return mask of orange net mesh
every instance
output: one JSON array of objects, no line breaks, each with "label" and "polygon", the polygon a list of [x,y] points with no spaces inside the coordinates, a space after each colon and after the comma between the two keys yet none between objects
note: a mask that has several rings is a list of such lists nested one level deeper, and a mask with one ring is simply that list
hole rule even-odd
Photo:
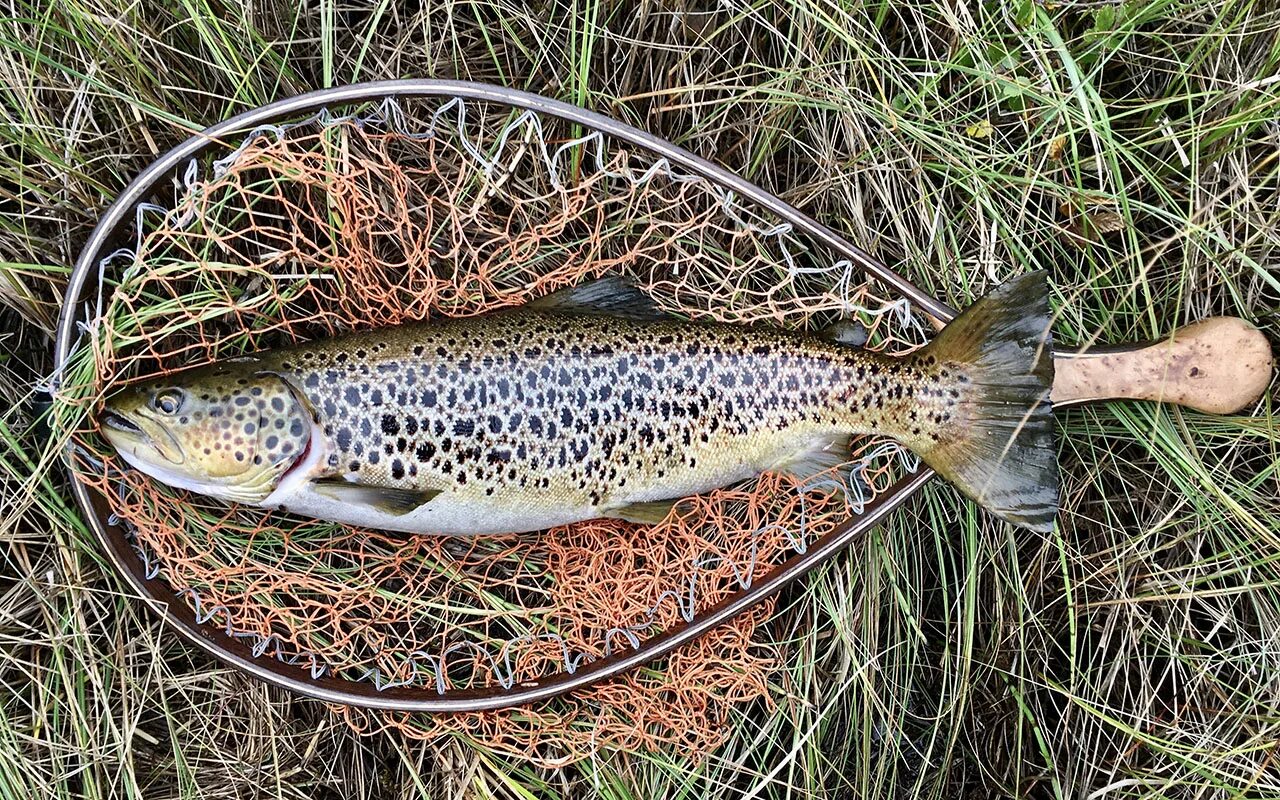
[{"label": "orange net mesh", "polygon": [[[865,324],[871,347],[906,351],[925,337],[903,300],[889,301],[837,259],[703,179],[678,174],[652,156],[559,123],[497,106],[455,101],[421,109],[389,104],[363,116],[318,118],[254,133],[218,162],[193,164],[173,209],[140,210],[136,245],[103,263],[107,284],[88,316],[77,362],[63,377],[59,398],[89,413],[121,382],[303,339],[439,316],[468,315],[515,304],[607,272],[626,272],[672,313],[801,327],[852,314]],[[902,472],[902,452],[879,441],[861,443],[855,482],[837,493],[772,475],[696,498],[655,527],[600,520],[533,534],[469,539],[392,535],[225,505],[158,485],[121,465],[88,426],[78,437],[80,475],[109,498],[114,514],[130,526],[139,559],[210,624],[253,644],[255,652],[349,680],[441,692],[544,677],[665,631],[738,590],[842,521]],[[454,732],[546,764],[567,764],[605,747],[624,750],[669,745],[698,754],[718,745],[733,706],[765,697],[780,655],[755,634],[774,607],[766,602],[654,665],[534,707],[455,715],[400,714],[334,707],[358,731],[394,728],[419,738]]]}]

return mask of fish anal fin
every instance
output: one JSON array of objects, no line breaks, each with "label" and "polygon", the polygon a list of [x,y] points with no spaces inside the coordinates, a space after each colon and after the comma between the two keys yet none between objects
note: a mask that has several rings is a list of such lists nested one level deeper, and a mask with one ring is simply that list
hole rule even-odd
[{"label": "fish anal fin", "polygon": [[612,316],[640,321],[661,319],[666,316],[658,307],[651,298],[646,295],[629,279],[619,276],[607,276],[587,283],[563,289],[529,302],[526,307],[537,310]]},{"label": "fish anal fin", "polygon": [[[851,454],[851,435],[837,434],[816,439],[808,446],[791,454],[773,465],[769,471],[787,474],[800,481],[802,491],[817,491],[827,494],[842,493],[850,502],[868,499],[872,493]],[[835,470],[829,477],[813,480],[818,475],[829,472]]]},{"label": "fish anal fin", "polygon": [[803,479],[848,463],[851,459],[850,448],[851,437],[845,433],[815,438],[802,448],[786,456],[769,467],[770,471],[791,475],[796,478]]},{"label": "fish anal fin", "polygon": [[339,480],[324,479],[312,482],[312,488],[317,493],[343,503],[369,507],[385,513],[397,516],[403,516],[429,502],[442,492],[438,490],[415,490],[372,486]]},{"label": "fish anal fin", "polygon": [[635,523],[656,524],[664,520],[669,514],[680,498],[665,500],[635,503],[610,510],[604,516]]}]

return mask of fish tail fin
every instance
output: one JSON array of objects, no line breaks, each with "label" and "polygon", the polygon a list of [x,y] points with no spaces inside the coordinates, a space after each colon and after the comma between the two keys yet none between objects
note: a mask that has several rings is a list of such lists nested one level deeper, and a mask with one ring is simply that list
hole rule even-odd
[{"label": "fish tail fin", "polygon": [[931,379],[955,388],[957,412],[929,436],[921,437],[913,446],[929,466],[994,515],[1035,532],[1051,532],[1058,505],[1058,475],[1050,394],[1054,370],[1046,273],[1039,271],[1007,281],[961,313],[916,358]]}]

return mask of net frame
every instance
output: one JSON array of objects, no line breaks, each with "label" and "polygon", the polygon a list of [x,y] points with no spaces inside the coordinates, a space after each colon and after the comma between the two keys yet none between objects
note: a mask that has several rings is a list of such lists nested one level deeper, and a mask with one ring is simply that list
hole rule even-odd
[{"label": "net frame", "polygon": [[[869,510],[859,497],[856,501],[857,506],[856,510],[864,515],[861,521],[869,524],[879,517],[880,513],[887,513],[888,508],[905,498],[906,494],[923,483],[929,476],[924,472],[919,472],[902,487],[890,491],[883,499],[897,502],[889,503],[881,503]],[[673,168],[670,154],[662,154],[662,150],[658,150],[659,156],[655,161],[652,170],[648,172],[647,180],[659,174],[665,174],[668,179],[673,181],[688,180],[708,180],[707,175],[679,173]],[[831,269],[841,270],[842,281],[838,283],[847,291],[850,279],[855,267],[862,266],[858,264],[857,257],[860,252],[850,246],[848,250],[842,251],[855,257],[832,265]],[[272,646],[269,640],[261,638],[253,640],[251,636],[242,631],[237,631],[232,628],[228,619],[226,631],[232,637],[248,639],[253,643],[248,647],[252,656],[260,656],[268,652]],[[770,228],[760,228],[758,232],[765,234],[771,233],[778,236],[788,234],[796,228],[797,224],[802,228],[806,227],[805,218],[800,215],[795,219],[787,218]],[[218,609],[202,604],[198,594],[192,590],[193,602],[193,618],[197,624],[203,624],[209,622],[218,613]],[[89,256],[95,252],[95,246],[89,246],[86,250],[81,262],[77,267],[77,275],[79,280],[73,282],[68,297],[78,299],[86,283],[86,274],[82,268]],[[550,166],[550,171],[554,176],[557,159],[564,155],[568,151],[569,143],[553,151],[548,151],[545,145],[545,138],[540,133],[535,137],[542,145],[540,149],[543,158]],[[144,214],[153,213],[172,213],[162,207],[139,205],[134,212],[136,229],[138,233],[140,243],[142,233],[145,228]],[[90,309],[94,312],[80,332],[92,336],[93,332],[93,322],[102,318],[103,304],[103,296],[99,293]],[[636,656],[638,643],[634,632],[621,629],[611,632],[609,637],[610,641],[615,633],[628,643],[631,652],[622,654]],[[199,183],[196,161],[192,160],[188,162],[183,178],[184,185],[190,189]],[[449,100],[441,107],[440,112],[452,107],[456,109],[461,102],[460,95],[456,94],[456,87],[442,86],[437,87],[435,94],[453,93],[453,99]],[[755,586],[754,577],[756,570],[754,559],[749,566],[740,573],[739,584],[743,586]],[[238,157],[255,137],[252,132],[232,154],[216,163],[221,163],[224,168]],[[725,209],[731,213],[736,213],[740,215],[740,209],[735,206],[734,198],[741,195],[735,194],[738,190],[734,188],[725,189]],[[154,561],[148,562],[144,553],[142,559],[142,577],[149,579],[153,579],[157,573],[158,566]],[[110,258],[101,260],[96,264],[99,290],[105,286],[105,275],[110,265]],[[944,318],[949,314],[949,310],[933,301],[926,298],[923,305],[937,316]],[[603,149],[603,131],[601,127],[597,127],[584,137],[578,144],[593,140]],[[518,120],[521,126],[532,122],[535,126],[539,118],[533,108],[527,108],[522,117]],[[65,357],[67,348],[63,346],[68,341],[60,336],[60,349],[59,366],[60,370],[68,363]],[[289,663],[307,668],[306,659],[300,654],[293,654],[286,659]],[[394,105],[385,105],[379,110],[385,119],[394,119],[396,113]],[[395,684],[384,680],[378,688],[378,692],[384,692],[389,696],[394,694]],[[684,608],[681,614],[688,623],[693,617],[694,603],[690,602]],[[313,681],[317,681],[323,677],[323,671],[317,672],[317,664],[312,660],[309,668]],[[684,166],[693,165],[698,166],[697,160],[684,153],[675,163],[684,162]],[[130,193],[126,193],[112,210],[116,217],[120,217],[121,204],[125,201]],[[513,124],[504,130],[502,138],[505,142],[507,135],[516,132],[520,126]],[[566,671],[572,674],[575,670],[572,658],[566,653]],[[807,268],[799,265],[787,257],[788,269],[799,271]],[[803,555],[808,548],[807,543],[800,539],[795,549]],[[262,129],[260,135],[264,135],[279,130],[279,126],[272,125]],[[465,106],[461,106],[464,112],[459,118],[458,127],[460,131],[465,125],[461,120],[465,117]],[[745,226],[758,225],[756,222],[743,219],[737,221]],[[605,655],[604,659],[596,654],[595,659],[599,662],[607,661],[614,656]],[[128,257],[128,250],[117,250],[114,255]],[[388,87],[384,85],[377,88],[378,94],[386,94]],[[802,571],[793,567],[787,567],[787,572],[798,574]],[[730,181],[725,179],[725,175],[714,176],[729,183],[741,180],[735,178]],[[816,563],[816,559],[807,562],[803,559],[799,559],[800,565]],[[67,313],[64,317],[64,324],[72,319],[71,315]],[[67,310],[72,311],[75,307],[75,303],[68,303]],[[323,107],[318,114],[322,117],[328,113]],[[113,214],[109,213],[104,219],[104,226]],[[138,179],[141,184],[147,176],[147,172]],[[119,562],[119,554],[116,550],[111,551]],[[540,103],[549,102],[537,97],[536,101]],[[772,202],[781,203],[774,198],[766,197]],[[484,160],[484,154],[479,151],[479,159]],[[812,221],[808,221],[807,226],[817,226]],[[760,190],[752,188],[754,194],[760,194]],[[421,85],[413,87],[415,91],[421,90]],[[114,521],[109,519],[105,521],[110,525]],[[486,86],[481,93],[489,92]],[[668,150],[671,146],[661,143]],[[722,186],[722,183],[714,182],[714,185]],[[495,167],[486,167],[486,172]],[[77,493],[80,494],[80,488],[77,484]],[[210,134],[209,139],[218,138]],[[617,125],[611,121],[606,121],[610,124]],[[97,242],[97,246],[101,247],[101,242]],[[911,294],[920,294],[913,290]],[[493,99],[490,97],[485,97],[481,99]],[[749,198],[754,201],[759,198]],[[888,309],[889,305],[881,308]],[[65,324],[63,330],[67,330]],[[332,116],[329,121],[333,121]],[[652,654],[652,650],[647,656]],[[312,686],[307,688],[316,688]]]}]

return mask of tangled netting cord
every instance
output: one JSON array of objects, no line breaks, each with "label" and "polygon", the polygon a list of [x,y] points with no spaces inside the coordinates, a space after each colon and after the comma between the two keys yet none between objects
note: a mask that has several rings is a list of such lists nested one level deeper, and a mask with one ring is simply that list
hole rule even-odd
[{"label": "tangled netting cord", "polygon": [[[801,325],[822,314],[851,314],[863,322],[873,346],[901,351],[921,343],[925,332],[904,301],[882,299],[844,261],[798,241],[787,223],[771,220],[714,183],[675,171],[665,160],[614,148],[599,132],[576,136],[555,121],[454,98],[418,116],[392,100],[363,115],[330,115],[254,130],[224,158],[185,169],[181,199],[173,208],[138,207],[135,245],[110,255],[100,264],[103,292],[82,326],[85,379],[58,376],[59,396],[90,410],[113,383],[303,338],[439,315],[467,315],[526,301],[556,288],[611,271],[627,271],[666,308],[688,316]],[[802,484],[778,475],[692,499],[656,527],[597,520],[530,536],[462,540],[391,536],[318,523],[289,523],[253,509],[231,509],[163,490],[132,472],[118,473],[110,452],[88,431],[80,440],[79,470],[109,496],[150,578],[163,578],[201,619],[250,644],[255,654],[383,687],[417,685],[442,693],[464,686],[501,685],[566,670],[642,641],[738,591],[861,508],[914,461],[895,444],[863,442],[847,482],[827,473]],[[421,737],[454,730],[550,764],[581,758],[603,745],[634,747],[670,742],[700,752],[716,745],[723,734],[718,722],[732,704],[763,696],[773,657],[751,635],[773,608],[768,602],[669,657],[661,670],[628,675],[537,708],[433,718],[340,709],[358,729],[390,726]]]}]

